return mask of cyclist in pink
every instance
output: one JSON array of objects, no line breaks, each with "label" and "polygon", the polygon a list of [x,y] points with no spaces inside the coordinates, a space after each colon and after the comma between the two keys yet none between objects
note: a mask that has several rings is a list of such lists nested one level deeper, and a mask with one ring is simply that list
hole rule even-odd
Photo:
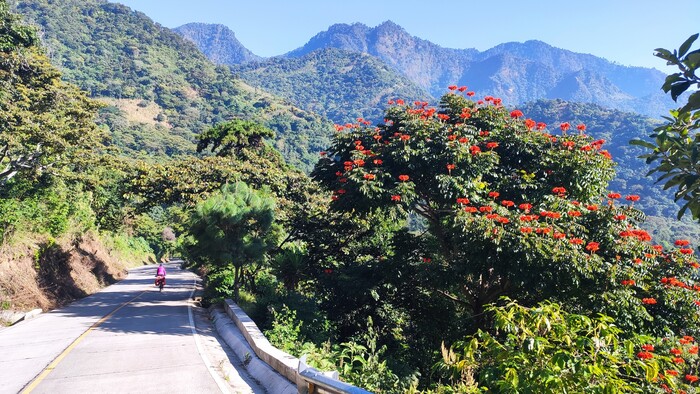
[{"label": "cyclist in pink", "polygon": [[[156,286],[160,286],[160,282],[162,281],[162,284],[165,285],[165,282],[166,270],[162,262],[159,266],[157,269],[155,284]],[[162,285],[161,287],[161,292],[162,290]]]},{"label": "cyclist in pink", "polygon": [[159,268],[158,266],[156,276],[161,276],[165,277],[166,275],[166,269],[163,265],[163,263],[160,263]]}]

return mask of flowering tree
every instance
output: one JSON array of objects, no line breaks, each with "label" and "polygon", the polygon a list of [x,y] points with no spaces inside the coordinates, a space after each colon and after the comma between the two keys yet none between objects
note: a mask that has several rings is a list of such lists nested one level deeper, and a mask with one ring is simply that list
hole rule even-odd
[{"label": "flowering tree", "polygon": [[426,290],[445,297],[472,316],[478,328],[487,324],[483,308],[505,294],[530,305],[549,298],[581,313],[603,312],[618,318],[618,324],[626,328],[644,329],[657,333],[697,327],[698,288],[691,277],[698,266],[685,242],[671,252],[652,244],[649,235],[638,227],[644,216],[633,207],[639,196],[607,192],[605,187],[614,174],[614,162],[602,146],[604,142],[585,135],[585,125],[560,124],[558,136],[548,131],[546,125],[524,117],[520,110],[507,111],[496,98],[471,101],[472,92],[453,86],[436,109],[418,101],[409,106],[400,100],[391,102],[383,125],[372,127],[364,120],[338,127],[334,142],[315,169],[313,176],[333,191],[331,209],[359,214],[382,211],[390,215],[414,213],[423,219],[426,231],[416,237],[421,239],[420,261],[406,262],[426,265]]}]

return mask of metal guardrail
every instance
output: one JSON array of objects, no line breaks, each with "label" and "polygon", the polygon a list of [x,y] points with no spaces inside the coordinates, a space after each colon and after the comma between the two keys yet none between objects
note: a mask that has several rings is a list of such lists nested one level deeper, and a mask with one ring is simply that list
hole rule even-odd
[{"label": "metal guardrail", "polygon": [[309,394],[373,394],[365,390],[341,381],[337,379],[338,373],[332,372],[330,377],[325,373],[308,366],[305,361],[307,356],[302,356],[299,361],[298,372],[299,378],[305,382]]}]

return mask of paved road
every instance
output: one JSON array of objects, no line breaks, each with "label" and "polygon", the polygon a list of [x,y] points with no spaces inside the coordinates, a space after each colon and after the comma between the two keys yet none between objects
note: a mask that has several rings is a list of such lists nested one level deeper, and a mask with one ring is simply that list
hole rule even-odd
[{"label": "paved road", "polygon": [[[8,328],[0,330],[0,393],[16,393],[21,391],[37,393],[134,393],[153,392],[186,393],[252,392],[259,390],[248,387],[233,387],[223,380],[212,366],[211,354],[217,354],[215,336],[200,327],[194,328],[194,321],[204,321],[200,313],[193,314],[188,304],[197,278],[191,273],[179,269],[175,263],[168,267],[168,282],[162,293],[153,286],[155,267],[143,267],[132,270],[125,280],[71,305]],[[247,386],[244,377],[236,382]]]}]

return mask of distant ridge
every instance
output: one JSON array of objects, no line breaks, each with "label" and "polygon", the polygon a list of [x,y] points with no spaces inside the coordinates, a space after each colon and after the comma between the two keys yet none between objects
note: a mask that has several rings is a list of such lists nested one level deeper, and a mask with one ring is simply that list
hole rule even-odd
[{"label": "distant ridge", "polygon": [[186,39],[195,43],[204,54],[213,62],[217,64],[244,64],[253,61],[262,60],[263,58],[254,54],[242,45],[235,36],[234,32],[224,25],[218,24],[190,23],[177,27],[174,30]]},{"label": "distant ridge", "polygon": [[[554,47],[543,42],[532,40],[522,43],[514,42],[504,43],[483,52],[473,49],[448,49],[411,35],[400,26],[389,20],[373,28],[359,23],[351,24],[337,24],[311,38],[307,44],[284,55],[286,57],[298,57],[315,50],[330,47],[369,54],[379,58],[438,98],[449,84],[467,85],[481,95],[492,95],[500,97],[508,104],[514,105],[544,98],[558,98],[577,101],[585,98],[585,102],[589,102],[620,110],[633,111],[658,118],[676,105],[660,89],[665,77],[662,72],[650,68],[622,66],[589,54],[582,54]],[[581,89],[573,89],[572,81],[579,81]],[[586,85],[586,81],[596,82],[592,85]]]}]

